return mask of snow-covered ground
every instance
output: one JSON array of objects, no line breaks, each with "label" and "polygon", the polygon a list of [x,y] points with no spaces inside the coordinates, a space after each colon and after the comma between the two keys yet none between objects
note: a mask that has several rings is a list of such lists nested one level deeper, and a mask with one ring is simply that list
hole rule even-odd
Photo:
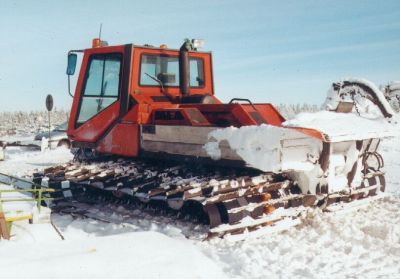
[{"label": "snow-covered ground", "polygon": [[[176,221],[168,218],[137,210],[127,218],[125,209],[116,207],[109,210],[102,208],[103,213],[116,222],[108,223],[87,219],[74,219],[69,216],[53,215],[53,221],[65,238],[64,242],[49,224],[30,225],[25,222],[17,223],[13,229],[13,238],[10,242],[0,241],[0,275],[8,278],[201,278],[400,278],[400,143],[398,137],[385,141],[381,149],[386,162],[387,180],[387,192],[391,194],[382,200],[377,201],[358,211],[343,215],[323,214],[317,210],[311,211],[302,224],[285,232],[239,242],[217,239],[202,241],[205,229],[201,226],[184,221]],[[22,176],[35,170],[65,162],[72,158],[67,149],[40,152],[36,151],[24,152],[19,148],[7,150],[7,160],[0,163],[0,171]]]},{"label": "snow-covered ground", "polygon": [[43,152],[26,148],[16,147],[7,147],[5,154],[5,161],[0,163],[0,172],[13,175],[22,177],[30,174],[35,169],[39,170],[47,167],[61,164],[70,161],[73,157],[69,150],[63,147],[58,148],[55,150],[46,150]]}]

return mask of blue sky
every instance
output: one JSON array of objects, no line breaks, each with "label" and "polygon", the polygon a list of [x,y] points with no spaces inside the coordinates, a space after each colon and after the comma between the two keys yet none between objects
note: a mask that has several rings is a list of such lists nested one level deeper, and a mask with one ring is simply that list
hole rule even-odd
[{"label": "blue sky", "polygon": [[129,43],[158,45],[165,42],[169,47],[179,47],[184,38],[203,38],[206,42],[204,50],[213,51],[214,72],[216,93],[224,102],[234,97],[246,97],[258,102],[285,103],[322,103],[330,83],[340,78],[350,76],[367,78],[378,84],[384,84],[392,80],[400,80],[400,1],[255,1],[219,1],[215,0],[179,1],[117,1],[16,1],[0,0],[0,111],[43,109],[46,94],[53,94],[56,107],[70,108],[71,100],[67,92],[66,57],[67,50],[90,47],[92,38],[97,36],[100,22],[103,26],[102,37],[111,44],[122,44]]}]

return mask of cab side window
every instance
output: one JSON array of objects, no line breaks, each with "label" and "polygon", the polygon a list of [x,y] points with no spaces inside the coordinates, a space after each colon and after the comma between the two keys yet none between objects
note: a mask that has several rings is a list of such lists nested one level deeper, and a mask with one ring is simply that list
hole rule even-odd
[{"label": "cab side window", "polygon": [[204,69],[203,60],[201,59],[194,58],[190,58],[190,86],[193,87],[203,87],[204,85]]}]

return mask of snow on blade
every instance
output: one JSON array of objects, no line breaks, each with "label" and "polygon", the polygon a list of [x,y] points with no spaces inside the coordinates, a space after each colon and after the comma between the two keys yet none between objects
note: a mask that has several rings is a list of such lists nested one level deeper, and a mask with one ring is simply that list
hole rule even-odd
[{"label": "snow on blade", "polygon": [[324,134],[328,136],[330,142],[336,142],[350,140],[360,140],[372,138],[381,138],[394,136],[395,128],[383,118],[373,120],[365,118],[349,113],[341,113],[326,111],[322,111],[314,113],[300,113],[293,119],[286,121],[282,125],[286,127],[298,127],[315,129],[324,133]]},{"label": "snow on blade", "polygon": [[317,130],[323,133],[328,141],[333,142],[338,142],[390,137],[395,135],[395,127],[382,118],[373,120],[364,118],[350,113],[340,113],[324,111],[313,113],[302,113],[298,115],[294,119],[284,122],[282,127],[263,124],[259,126],[246,126],[238,128],[232,127],[225,128],[212,131],[209,135],[209,141],[204,147],[209,156],[214,159],[221,159],[222,146],[227,142],[230,148],[236,152],[249,166],[265,171],[271,171],[276,172],[284,170],[290,170],[309,171],[314,168],[314,163],[318,159],[321,144],[320,140],[312,138],[293,128],[307,128]]},{"label": "snow on blade", "polygon": [[288,129],[270,125],[263,124],[259,126],[244,126],[240,128],[231,127],[215,130],[208,134],[209,142],[203,147],[210,157],[214,159],[220,159],[222,151],[220,147],[224,142],[228,142],[229,148],[235,151],[249,166],[265,171],[272,171],[277,172],[285,169],[310,170],[314,167],[311,161],[308,161],[306,157],[294,150],[288,154],[288,158],[282,159],[282,144],[286,142],[288,145],[295,143],[300,146],[303,145],[312,156],[318,156],[319,145],[317,140],[310,138],[303,134],[293,129]]}]

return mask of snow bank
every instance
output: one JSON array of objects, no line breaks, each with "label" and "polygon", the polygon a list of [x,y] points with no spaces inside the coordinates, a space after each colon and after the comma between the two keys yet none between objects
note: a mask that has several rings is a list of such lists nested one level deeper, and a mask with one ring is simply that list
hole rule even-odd
[{"label": "snow bank", "polygon": [[35,151],[24,148],[16,147],[7,147],[5,154],[5,161],[2,163],[0,168],[1,172],[12,175],[22,177],[30,174],[35,170],[41,170],[48,167],[62,164],[72,160],[73,156],[70,151],[70,150],[64,147],[60,147],[54,150],[46,150],[42,152]]},{"label": "snow bank", "polygon": [[396,137],[389,139],[383,141],[380,148],[380,152],[384,159],[385,165],[384,170],[386,174],[386,183],[387,181],[386,191],[389,192],[394,193],[400,196],[400,125],[398,125],[398,133]]},{"label": "snow bank", "polygon": [[400,197],[391,197],[373,203],[364,209],[344,215],[328,214],[317,211],[311,212],[307,217],[307,221],[298,227],[282,233],[269,235],[261,239],[252,240],[236,243],[230,243],[226,241],[220,241],[212,243],[198,243],[204,252],[221,265],[231,278],[253,279],[266,278],[398,278],[400,273],[400,228],[399,224]]},{"label": "snow bank", "polygon": [[218,266],[188,241],[182,240],[176,240],[156,232],[138,232],[136,233],[127,233],[101,237],[95,237],[91,235],[79,235],[79,240],[66,233],[66,241],[56,240],[38,241],[34,239],[30,242],[0,242],[0,268],[2,276],[13,278],[38,278],[42,279],[63,278],[172,278],[176,279],[183,278],[226,278]]}]

